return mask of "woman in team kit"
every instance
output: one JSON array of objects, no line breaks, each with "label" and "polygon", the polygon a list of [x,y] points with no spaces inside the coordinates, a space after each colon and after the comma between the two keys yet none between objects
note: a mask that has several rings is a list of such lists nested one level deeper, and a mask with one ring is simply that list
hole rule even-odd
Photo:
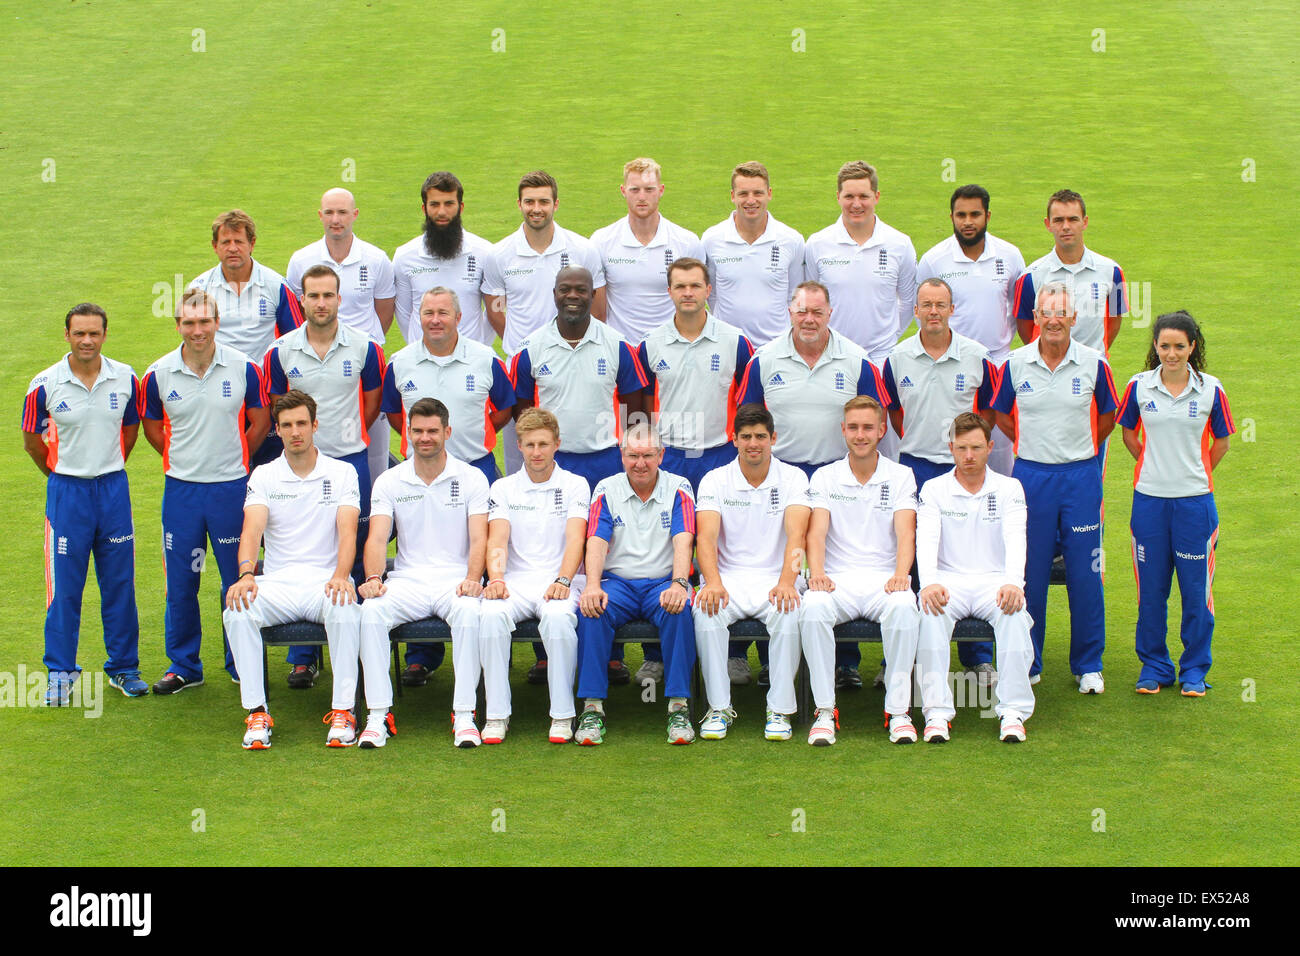
[{"label": "woman in team kit", "polygon": [[1177,574],[1182,602],[1181,636],[1184,647],[1177,674],[1183,696],[1204,697],[1211,660],[1210,646],[1214,623],[1212,587],[1219,522],[1213,494],[1212,472],[1225,455],[1235,427],[1221,382],[1204,372],[1206,351],[1202,330],[1188,312],[1162,314],[1155,323],[1146,371],[1135,374],[1126,388],[1117,418],[1125,445],[1137,460],[1131,521],[1133,562],[1140,594],[1135,647],[1142,666],[1136,686],[1137,693],[1154,694],[1175,683],[1175,670],[1166,645],[1167,605],[1173,574]]}]

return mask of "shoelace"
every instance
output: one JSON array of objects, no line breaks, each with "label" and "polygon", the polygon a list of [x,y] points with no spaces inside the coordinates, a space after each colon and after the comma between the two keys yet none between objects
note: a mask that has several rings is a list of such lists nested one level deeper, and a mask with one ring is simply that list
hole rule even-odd
[{"label": "shoelace", "polygon": [[260,711],[248,715],[246,719],[246,725],[250,731],[257,730],[263,730],[273,727],[273,721],[268,712]]},{"label": "shoelace", "polygon": [[343,710],[332,710],[323,717],[322,723],[330,724],[331,730],[336,729],[343,729],[351,726],[355,727],[355,719],[349,711]]}]

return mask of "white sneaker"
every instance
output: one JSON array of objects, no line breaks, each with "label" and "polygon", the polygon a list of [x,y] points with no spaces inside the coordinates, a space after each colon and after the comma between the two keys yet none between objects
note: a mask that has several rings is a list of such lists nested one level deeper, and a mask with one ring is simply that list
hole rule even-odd
[{"label": "white sneaker", "polygon": [[395,721],[391,712],[381,715],[369,715],[365,728],[359,736],[359,748],[364,749],[375,749],[384,747],[388,738],[396,734],[395,727]]},{"label": "white sneaker", "polygon": [[815,713],[815,718],[809,732],[808,743],[814,746],[830,746],[836,742],[835,731],[838,726],[837,711],[832,709],[818,709]]},{"label": "white sneaker", "polygon": [[660,684],[664,679],[665,670],[663,661],[645,660],[634,676],[638,685],[644,686],[644,682],[648,680]]},{"label": "white sneaker", "polygon": [[1089,672],[1075,678],[1078,685],[1079,694],[1100,694],[1104,693],[1104,681],[1101,672]]},{"label": "white sneaker", "polygon": [[727,672],[730,683],[735,686],[748,685],[752,679],[750,666],[746,658],[729,657],[727,663]]},{"label": "white sneaker", "polygon": [[937,718],[927,719],[923,733],[923,741],[929,743],[944,743],[950,740],[950,725],[948,721]]},{"label": "white sneaker", "polygon": [[350,746],[356,742],[357,737],[355,716],[349,710],[332,710],[323,717],[323,722],[329,724],[330,728],[327,734],[327,746],[336,748]]},{"label": "white sneaker", "polygon": [[768,711],[766,720],[764,733],[765,739],[780,741],[789,740],[792,736],[792,726],[788,715]]},{"label": "white sneaker", "polygon": [[998,675],[994,665],[989,662],[984,662],[975,666],[973,670],[977,677],[977,684],[981,687],[990,687],[997,683],[998,679]]},{"label": "white sneaker", "polygon": [[453,715],[453,744],[459,748],[470,748],[479,746],[483,740],[474,722],[473,713],[459,715]]},{"label": "white sneaker", "polygon": [[485,723],[481,736],[483,744],[499,744],[504,741],[508,728],[508,719],[488,719]]},{"label": "white sneaker", "polygon": [[1013,712],[1009,712],[1001,717],[1000,740],[1009,743],[1025,742],[1026,738],[1026,733],[1021,716]]},{"label": "white sneaker", "polygon": [[263,710],[246,715],[246,732],[241,743],[244,749],[259,750],[269,749],[271,745],[271,729],[273,725],[273,721],[268,713]]},{"label": "white sneaker", "polygon": [[889,720],[889,738],[891,743],[900,744],[908,744],[915,743],[917,739],[916,730],[909,714],[892,715]]},{"label": "white sneaker", "polygon": [[553,719],[550,728],[548,738],[551,743],[561,744],[570,742],[573,738],[573,722],[572,718],[566,718],[562,719]]},{"label": "white sneaker", "polygon": [[725,738],[730,725],[736,718],[736,712],[732,709],[710,709],[706,714],[701,724],[699,736],[703,739],[716,740]]},{"label": "white sneaker", "polygon": [[668,712],[667,735],[667,740],[670,744],[679,745],[686,745],[694,741],[696,735],[687,710],[683,708]]}]

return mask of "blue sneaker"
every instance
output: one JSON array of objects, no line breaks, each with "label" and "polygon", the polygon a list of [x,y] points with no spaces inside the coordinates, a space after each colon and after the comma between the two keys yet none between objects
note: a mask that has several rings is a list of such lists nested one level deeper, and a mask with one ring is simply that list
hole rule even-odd
[{"label": "blue sneaker", "polygon": [[150,689],[148,683],[142,679],[138,670],[118,673],[110,676],[109,684],[118,689],[127,697],[139,697],[148,695]]},{"label": "blue sneaker", "polygon": [[1162,688],[1171,686],[1173,682],[1160,682],[1154,679],[1146,678],[1138,681],[1135,687],[1136,692],[1140,694],[1153,695],[1158,694]]},{"label": "blue sneaker", "polygon": [[79,676],[78,672],[70,674],[53,672],[48,675],[47,690],[44,697],[44,705],[48,707],[61,707],[69,705],[72,685]]},{"label": "blue sneaker", "polygon": [[1205,697],[1207,688],[1212,686],[1203,681],[1183,682],[1181,686],[1181,695],[1187,697]]}]

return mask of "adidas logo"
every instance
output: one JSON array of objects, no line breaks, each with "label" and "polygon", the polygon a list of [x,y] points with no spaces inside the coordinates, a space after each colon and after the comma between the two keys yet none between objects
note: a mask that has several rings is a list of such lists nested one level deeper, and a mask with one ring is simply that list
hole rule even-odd
[{"label": "adidas logo", "polygon": [[1032,385],[1026,380],[1019,385],[1016,390],[1017,392],[1022,394],[1029,393],[1033,391]]},{"label": "adidas logo", "polygon": [[293,378],[301,378],[302,374],[300,370],[299,371],[295,365],[294,367],[289,370],[286,377]]},{"label": "adidas logo", "polygon": [[407,380],[401,387],[401,391],[406,392],[412,392],[418,389],[413,380]]},{"label": "adidas logo", "polygon": [[53,411],[57,413],[60,412],[65,412],[70,411],[70,407],[68,405],[66,401],[61,401],[57,407]]},{"label": "adidas logo", "polygon": [[654,365],[653,371],[657,373],[670,370],[670,367],[666,361],[667,360],[661,358],[655,366]]},{"label": "adidas logo", "polygon": [[1143,406],[1142,410],[1145,412],[1150,412],[1154,413],[1158,411],[1157,405],[1154,400],[1150,400]]},{"label": "adidas logo", "polygon": [[544,363],[541,367],[536,370],[535,375],[536,376],[548,375],[552,374],[550,370],[548,365]]},{"label": "adidas logo", "polygon": [[784,385],[785,383],[779,372],[770,377],[767,384],[770,386]]},{"label": "adidas logo", "polygon": [[177,391],[173,389],[168,395],[166,400],[169,402],[179,401],[182,397]]},{"label": "adidas logo", "polygon": [[909,379],[911,378],[905,375],[901,382],[899,383],[900,387],[909,388],[914,387],[914,383]]}]

